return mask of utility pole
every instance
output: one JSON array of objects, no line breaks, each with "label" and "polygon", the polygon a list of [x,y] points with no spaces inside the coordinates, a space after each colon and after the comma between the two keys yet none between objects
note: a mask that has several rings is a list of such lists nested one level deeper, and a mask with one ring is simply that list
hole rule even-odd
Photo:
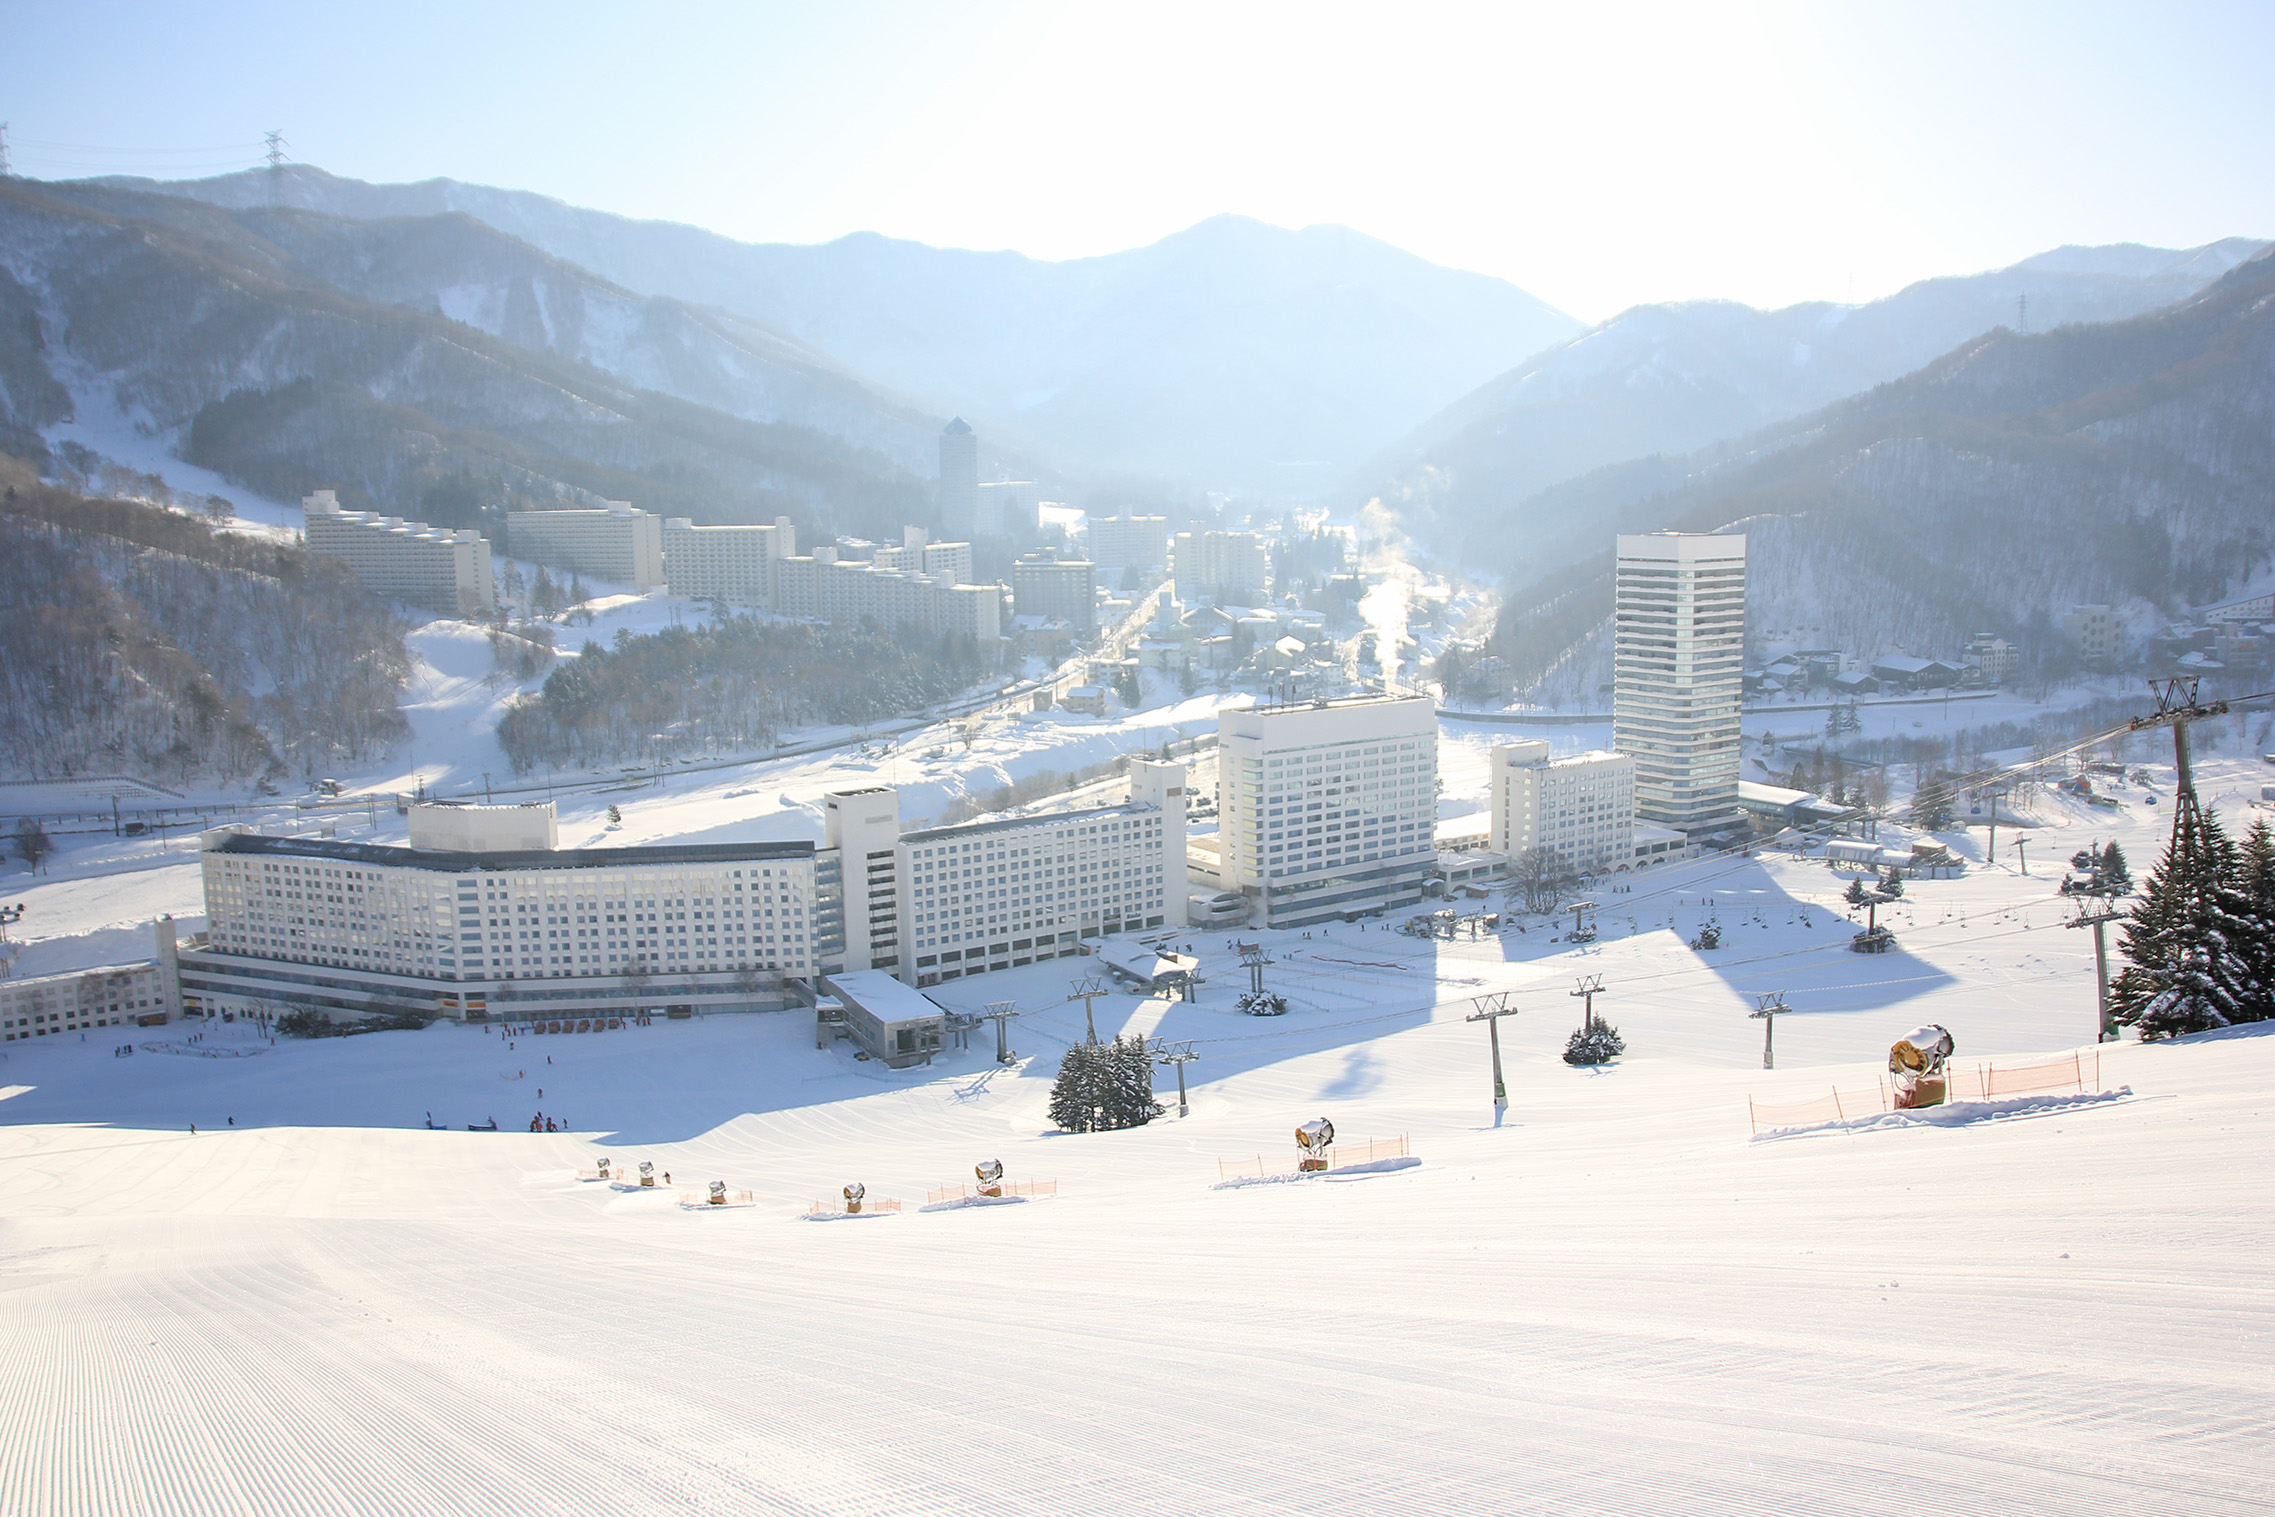
[{"label": "utility pole", "polygon": [[2064,926],[2070,928],[2093,927],[2096,960],[2098,1021],[2097,1042],[2113,1040],[2114,1034],[2110,1013],[2105,927],[2108,922],[2126,919],[2130,913],[2105,905],[2096,911],[2084,913]]},{"label": "utility pole", "polygon": [[1155,1039],[1150,1050],[1156,1063],[1174,1066],[1178,1084],[1178,1116],[1182,1118],[1189,1116],[1189,1106],[1184,1065],[1200,1057],[1192,1051],[1191,1042],[1170,1044],[1163,1040]]},{"label": "utility pole", "polygon": [[1490,1041],[1496,1127],[1500,1124],[1508,1105],[1498,1032],[1498,1019],[1503,1016],[1517,1014],[1518,1008],[1510,1004],[1514,992],[1496,992],[1473,997],[1473,1003],[1478,1009],[1464,1019],[1470,1022],[1484,1021],[1488,1025]]},{"label": "utility pole", "polygon": [[1085,1006],[1087,1041],[1092,1044],[1098,1043],[1093,1010],[1093,1000],[1107,994],[1100,977],[1092,976],[1076,980],[1066,1001],[1082,1000]]},{"label": "utility pole", "polygon": [[987,1003],[983,1014],[986,1020],[993,1021],[996,1027],[998,1048],[996,1058],[998,1065],[1009,1066],[1015,1062],[1015,1055],[1008,1045],[1007,1026],[1009,1020],[1019,1015],[1014,1001],[998,1001]]},{"label": "utility pole", "polygon": [[1577,989],[1569,993],[1572,997],[1584,998],[1584,1032],[1593,1033],[1596,1027],[1592,1008],[1593,996],[1602,990],[1602,976],[1599,974],[1576,978]]},{"label": "utility pole", "polygon": [[1786,1003],[1784,991],[1771,994],[1757,994],[1758,1009],[1749,1016],[1765,1021],[1765,1037],[1763,1059],[1763,1069],[1774,1070],[1774,1017],[1792,1010]]}]

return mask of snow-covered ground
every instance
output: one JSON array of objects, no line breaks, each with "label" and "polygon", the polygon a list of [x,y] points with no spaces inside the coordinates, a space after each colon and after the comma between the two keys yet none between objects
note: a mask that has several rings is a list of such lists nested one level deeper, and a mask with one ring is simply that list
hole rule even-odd
[{"label": "snow-covered ground", "polygon": [[[453,1028],[273,1047],[241,1025],[147,1031],[130,1059],[102,1039],[10,1049],[0,1077],[0,1261],[11,1349],[0,1377],[0,1512],[1449,1512],[2265,1512],[2275,1472],[2267,1403],[2275,1238],[2275,1036],[2100,1048],[2101,1104],[2027,1108],[1979,1122],[1750,1140],[1746,1104],[1872,1087],[1891,1038],[1923,1019],[1951,1027],[1961,1062],[2075,1047],[2092,1027],[2090,948],[2040,878],[1998,868],[1910,887],[1899,955],[1851,956],[1822,866],[1769,858],[1679,865],[1605,900],[1606,942],[1570,952],[1544,932],[1436,946],[1373,928],[1275,935],[1270,980],[1297,1004],[1285,1019],[1244,1019],[1228,1003],[1244,979],[1223,939],[1194,935],[1210,983],[1199,1005],[1113,995],[1099,1025],[1194,1041],[1192,1117],[1115,1135],[1057,1135],[1044,1117],[1050,1073],[1083,1024],[1060,964],[943,987],[952,1004],[1015,998],[1018,1069],[992,1066],[992,1039],[905,1073],[817,1049],[802,1016],[741,1016],[546,1039]],[[1421,1164],[1395,1173],[1219,1190],[1219,1159],[1292,1159],[1291,1128],[1323,1114],[1350,1140],[1407,1135]],[[1632,1053],[1597,1072],[1562,1065],[1574,974],[1597,973]],[[926,1193],[990,1157],[1059,1194],[1004,1208],[923,1214]],[[1497,1129],[1474,995],[1501,988],[1522,1010],[1501,1023],[1512,1109]],[[803,1208],[853,1179],[909,1208],[858,1227],[801,1226]],[[627,1195],[573,1177],[602,1154],[672,1172],[672,1193]],[[1754,990],[1786,989],[1777,1072],[1760,1071]],[[672,1197],[715,1178],[756,1195],[754,1208],[687,1212]],[[1729,934],[1716,955],[1683,946],[1708,900]],[[542,1111],[574,1133],[518,1132]]]}]

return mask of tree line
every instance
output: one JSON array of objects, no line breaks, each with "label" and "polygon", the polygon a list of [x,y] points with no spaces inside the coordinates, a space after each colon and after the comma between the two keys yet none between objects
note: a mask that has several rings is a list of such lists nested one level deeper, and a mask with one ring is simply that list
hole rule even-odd
[{"label": "tree line", "polygon": [[747,616],[728,616],[642,635],[621,628],[609,647],[588,640],[577,655],[556,667],[536,693],[517,699],[500,720],[497,741],[517,770],[718,752],[740,752],[771,746],[781,731],[803,725],[858,723],[922,709],[965,690],[989,667],[973,639],[906,636],[871,624],[818,626]]}]

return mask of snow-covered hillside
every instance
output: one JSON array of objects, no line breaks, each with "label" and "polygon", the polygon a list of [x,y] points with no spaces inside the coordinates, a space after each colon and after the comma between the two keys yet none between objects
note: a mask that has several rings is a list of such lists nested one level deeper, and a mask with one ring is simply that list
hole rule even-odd
[{"label": "snow-covered hillside", "polygon": [[[1921,1020],[1950,1026],[1964,1067],[2071,1050],[2091,1030],[2090,948],[2041,878],[1997,868],[1912,886],[1899,955],[1845,954],[1835,878],[1816,863],[1771,860],[1680,865],[1604,901],[1605,941],[1582,952],[1527,935],[1431,947],[1380,929],[1277,934],[1268,975],[1297,1009],[1262,1023],[1228,1007],[1244,977],[1222,939],[1194,938],[1210,982],[1199,1004],[1111,996],[1098,1023],[1193,1042],[1192,1115],[1113,1135],[1058,1135],[1043,1115],[1057,1052],[1082,1033],[1061,965],[1012,971],[954,996],[1015,999],[1018,1068],[996,1069],[987,1044],[899,1074],[815,1046],[802,1016],[743,1016],[550,1038],[453,1028],[274,1046],[242,1025],[147,1032],[127,1059],[99,1039],[10,1050],[0,1074],[0,1266],[10,1325],[0,1509],[18,1511],[1081,1513],[1802,1512],[2227,1513],[2263,1511],[2275,1449],[2259,1416],[2275,1299],[2260,1265],[2275,1238],[2265,1163],[2275,1037],[2083,1049],[2095,1102],[2052,1098],[1974,1120],[1752,1139],[1747,1104],[1873,1087],[1889,1040]],[[1393,1171],[1224,1189],[1222,1161],[1286,1168],[1295,1124],[1325,1114],[1345,1141],[1405,1137],[1420,1164]],[[1589,1072],[1559,1062],[1575,973],[1598,973],[1630,1056]],[[921,1209],[989,1157],[1058,1194],[994,1208]],[[1511,1112],[1497,1127],[1474,995],[1503,988]],[[819,1227],[802,1214],[855,1179],[904,1211]],[[660,1195],[578,1181],[600,1155],[671,1173]],[[1776,1072],[1761,1071],[1753,991],[1787,989]],[[1718,956],[1682,946],[1709,901],[1730,935]],[[756,1203],[714,1212],[676,1202],[716,1178]],[[574,1131],[520,1132],[539,1111]]]}]

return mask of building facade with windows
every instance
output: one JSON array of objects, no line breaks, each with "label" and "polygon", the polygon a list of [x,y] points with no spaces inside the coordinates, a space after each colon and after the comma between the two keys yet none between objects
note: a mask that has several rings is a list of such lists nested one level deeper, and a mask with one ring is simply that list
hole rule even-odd
[{"label": "building facade with windows", "polygon": [[507,545],[516,556],[567,569],[640,592],[665,584],[662,520],[625,502],[610,501],[600,508],[514,511],[506,516]]},{"label": "building facade with windows", "polygon": [[1121,572],[1129,568],[1160,569],[1168,564],[1168,525],[1166,517],[1121,515],[1110,518],[1092,518],[1086,530],[1088,555],[1101,571]]},{"label": "building facade with windows", "polygon": [[[873,621],[885,627],[906,627],[935,636],[962,635],[990,644],[1002,636],[1002,596],[1000,586],[955,584],[948,577],[839,560],[835,548],[825,547],[810,555],[785,558],[776,563],[775,610],[781,614],[828,621]],[[954,549],[962,544],[935,545]]]},{"label": "building facade with windows", "polygon": [[231,825],[205,833],[200,857],[209,923],[205,946],[180,953],[182,992],[207,1007],[242,1007],[254,1001],[349,1016],[403,1006],[451,1017],[592,1013],[671,1003],[724,1008],[784,1005],[786,980],[815,974],[822,935],[816,890],[817,852],[810,841],[559,850],[541,848],[450,850],[267,835]]},{"label": "building facade with windows", "polygon": [[151,960],[55,974],[0,980],[0,1042],[13,1043],[93,1030],[164,1024],[180,1011],[176,928],[171,917],[160,917],[153,925],[158,955]]},{"label": "building facade with windows", "polygon": [[1062,558],[1047,548],[1014,561],[1012,573],[1014,613],[1021,617],[1035,617],[1047,622],[1064,622],[1082,632],[1096,628],[1096,579],[1094,563],[1084,559]]},{"label": "building facade with windows", "polygon": [[343,560],[361,583],[378,595],[454,617],[480,617],[495,606],[489,543],[475,529],[437,529],[420,522],[342,509],[333,490],[319,490],[303,498],[303,542],[310,550]]},{"label": "building facade with windows", "polygon": [[1202,531],[1177,534],[1171,546],[1170,569],[1178,598],[1185,602],[1215,601],[1245,604],[1266,595],[1270,581],[1270,555],[1261,535],[1242,531]]},{"label": "building facade with windows", "polygon": [[776,561],[795,554],[795,530],[788,516],[778,516],[772,525],[697,526],[690,518],[669,518],[663,522],[661,543],[666,587],[673,596],[721,600],[737,605],[767,609],[773,605],[773,567]]},{"label": "building facade with windows", "polygon": [[1743,823],[1738,803],[1746,589],[1746,540],[1742,534],[1660,533],[1618,535],[1615,578],[1614,747],[1635,759],[1636,812],[1641,818],[1700,837],[1735,829]]},{"label": "building facade with windows", "polygon": [[1434,703],[1427,698],[1385,696],[1230,710],[1220,713],[1218,737],[1219,876],[1223,889],[1249,897],[1258,926],[1297,927],[1416,904],[1434,870],[1438,731]]},{"label": "building facade with windows", "polygon": [[1185,771],[1180,763],[1132,760],[1130,798],[1125,804],[911,831],[896,844],[897,914],[905,959],[899,977],[918,987],[1079,953],[1082,941],[1108,934],[1185,926]]},{"label": "building facade with windows", "polygon": [[1578,874],[1598,874],[1631,867],[1634,859],[1636,761],[1628,754],[1599,750],[1558,759],[1551,757],[1548,742],[1532,740],[1494,746],[1490,755],[1490,850],[1515,861],[1535,847],[1548,847]]}]

